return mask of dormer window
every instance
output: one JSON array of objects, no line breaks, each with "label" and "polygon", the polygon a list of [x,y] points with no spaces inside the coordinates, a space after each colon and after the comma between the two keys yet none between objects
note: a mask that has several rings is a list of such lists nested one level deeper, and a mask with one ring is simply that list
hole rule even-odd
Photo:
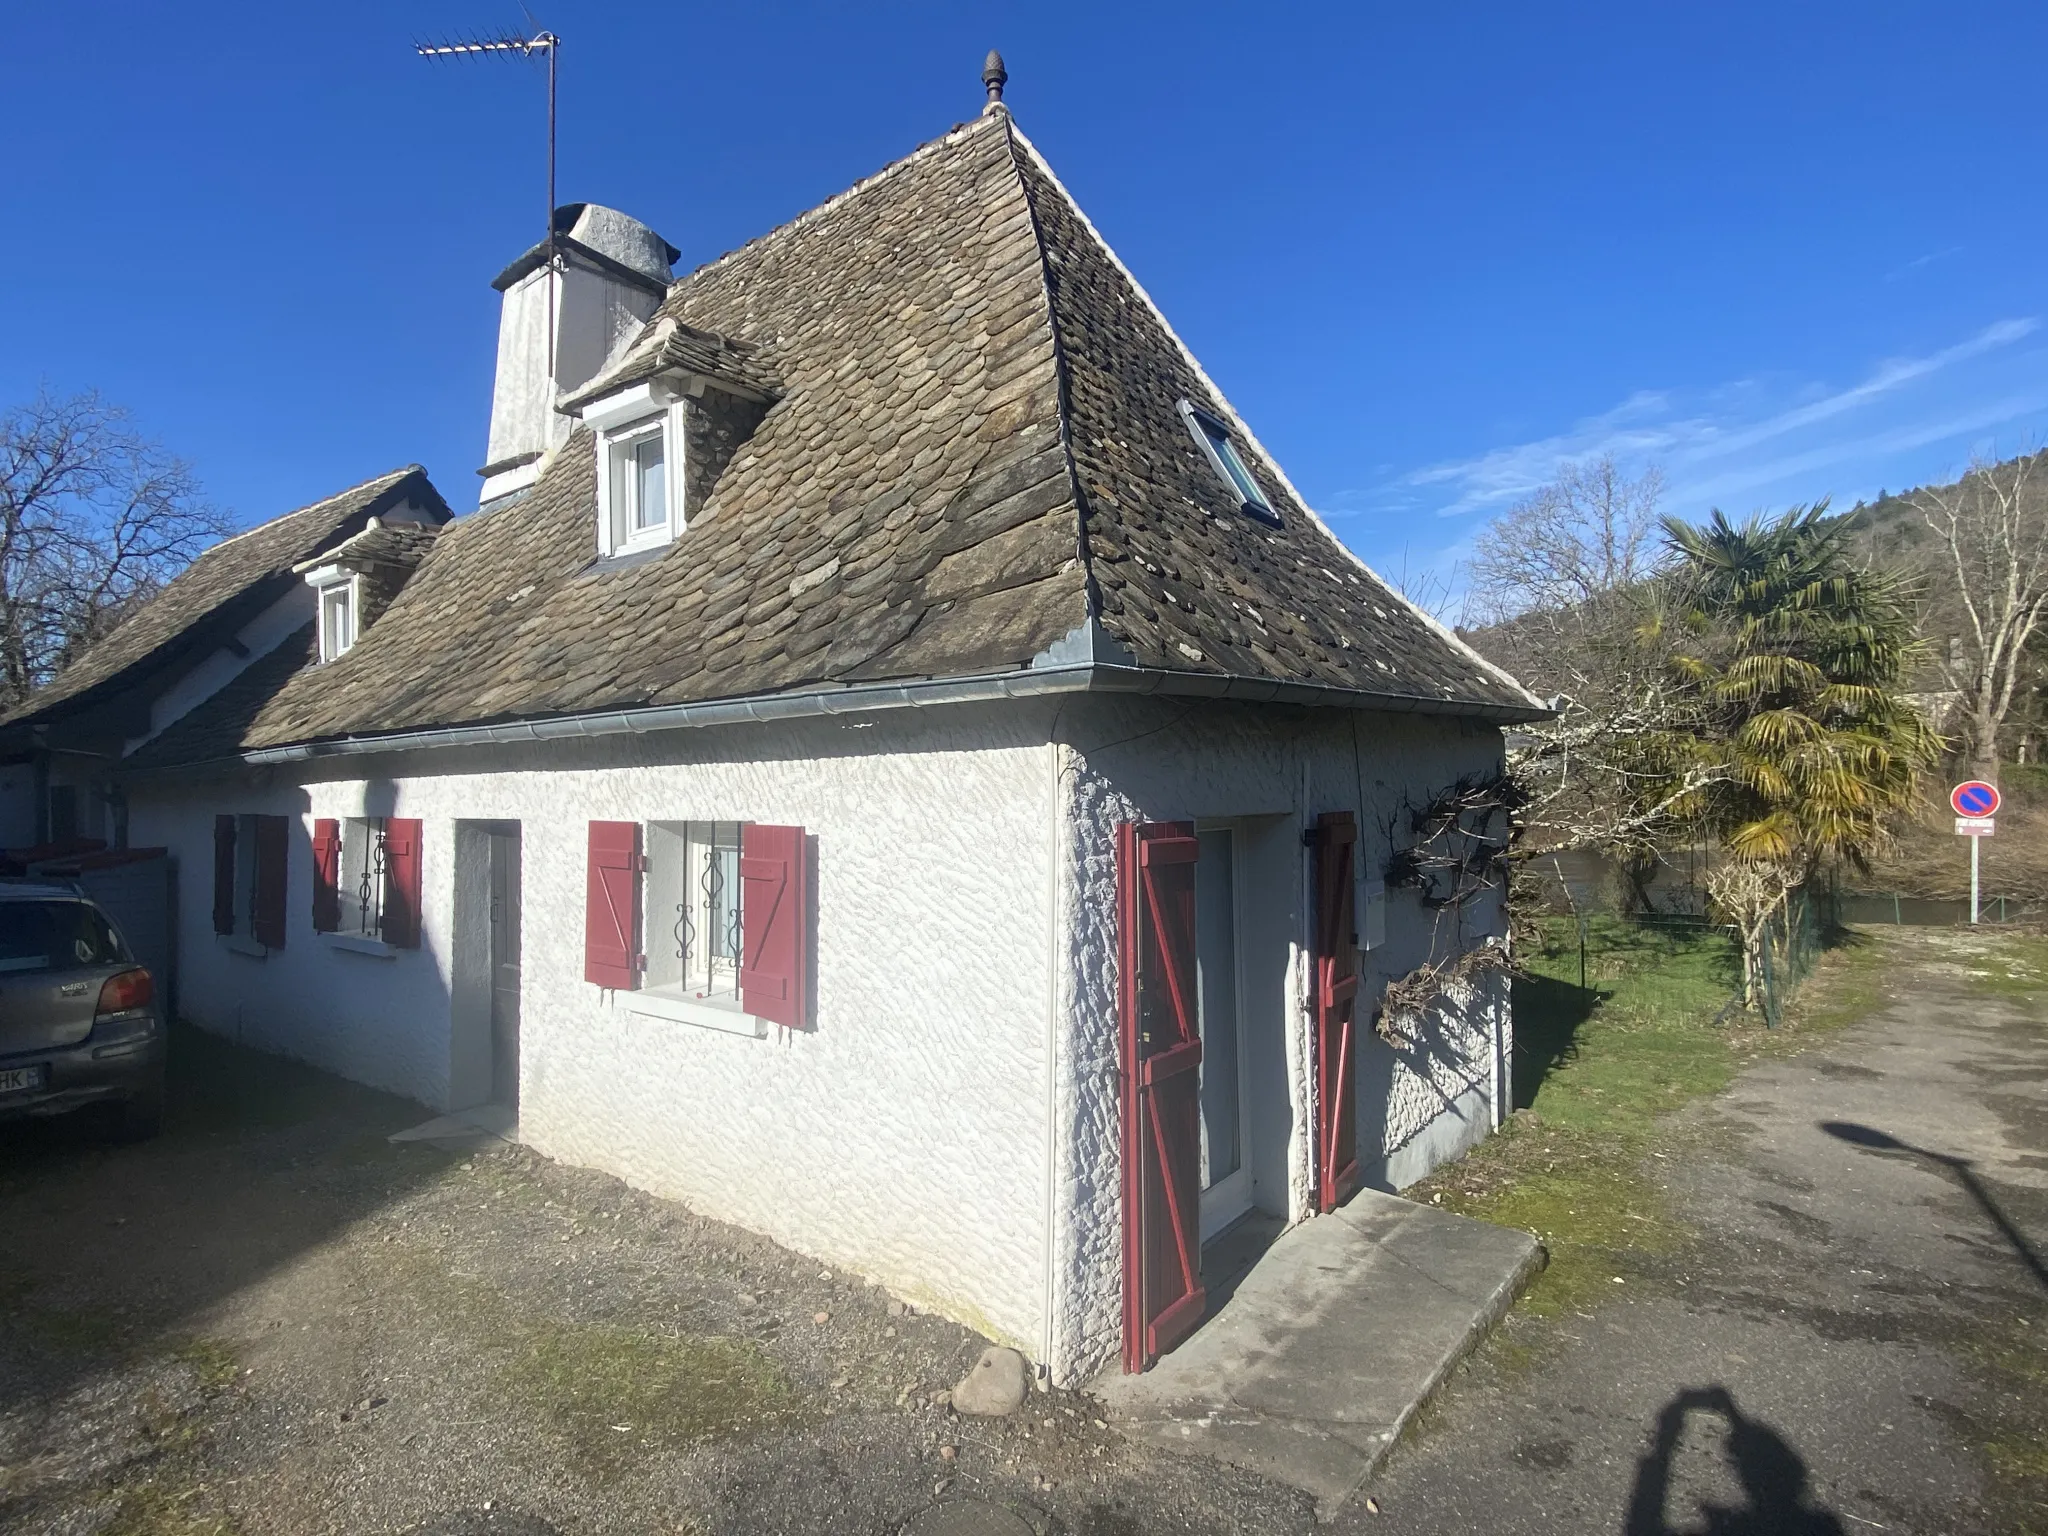
[{"label": "dormer window", "polygon": [[304,571],[306,583],[314,589],[317,607],[317,639],[320,663],[331,662],[347,652],[354,644],[362,625],[360,574],[329,559]]},{"label": "dormer window", "polygon": [[666,482],[666,419],[659,418],[607,436],[610,465],[609,492],[612,549],[619,552],[668,541],[669,512]]},{"label": "dormer window", "polygon": [[1243,512],[1268,523],[1279,524],[1279,519],[1269,500],[1253,478],[1244,462],[1229,428],[1219,419],[1185,399],[1179,402],[1179,410],[1216,473],[1235,496]]},{"label": "dormer window", "polygon": [[656,549],[672,541],[684,524],[680,487],[681,404],[658,379],[630,388],[583,408],[582,419],[596,429],[600,555],[610,557]]},{"label": "dormer window", "polygon": [[357,583],[353,577],[345,577],[319,589],[320,622],[319,626],[321,659],[325,662],[334,660],[352,648],[357,632]]}]

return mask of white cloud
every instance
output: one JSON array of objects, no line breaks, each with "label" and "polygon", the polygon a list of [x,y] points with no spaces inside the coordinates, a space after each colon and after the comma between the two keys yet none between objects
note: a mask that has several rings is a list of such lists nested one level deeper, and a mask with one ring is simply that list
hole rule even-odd
[{"label": "white cloud", "polygon": [[[1692,403],[1669,391],[1639,391],[1610,409],[1550,436],[1408,471],[1370,490],[1345,496],[1359,514],[1427,509],[1446,519],[1499,510],[1549,482],[1563,465],[1606,455],[1635,468],[1654,462],[1665,468],[1677,507],[1778,484],[1823,469],[1886,457],[2002,425],[2048,409],[2048,390],[2023,388],[1977,402],[1948,399],[1921,403],[1922,419],[1896,420],[1875,431],[1867,420],[1839,439],[1824,430],[1916,393],[1945,373],[2013,346],[2039,330],[2038,318],[2000,320],[1960,342],[1922,356],[1888,359],[1848,388],[1809,386],[1771,410],[1771,388],[1752,379],[1733,382]],[[1811,500],[1830,489],[1822,485],[1792,499]]]}]

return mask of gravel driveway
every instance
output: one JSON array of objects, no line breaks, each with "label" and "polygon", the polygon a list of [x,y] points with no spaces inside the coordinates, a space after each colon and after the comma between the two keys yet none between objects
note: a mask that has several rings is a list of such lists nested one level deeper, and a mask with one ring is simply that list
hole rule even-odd
[{"label": "gravel driveway", "polygon": [[[960,1420],[934,1399],[970,1367],[984,1342],[951,1323],[894,1309],[886,1293],[594,1173],[562,1168],[511,1147],[465,1154],[385,1140],[420,1109],[208,1038],[177,1039],[174,1123],[159,1143],[111,1147],[82,1127],[0,1133],[0,1529],[117,1536],[334,1532],[447,1536],[785,1532],[891,1536],[938,1504],[984,1500],[1039,1536],[1161,1536],[1168,1532],[1311,1532],[1309,1501],[1250,1475],[1121,1443],[1082,1394],[1039,1393],[1012,1419]],[[1629,1269],[1606,1305],[1556,1324],[1518,1318],[1462,1373],[1340,1528],[1358,1532],[2041,1531],[2048,1324],[2038,1254],[2048,1243],[2048,1026],[2024,987],[1991,996],[1953,939],[1902,948],[1890,1007],[1819,1051],[1758,1067],[1684,1128],[1686,1157],[1663,1170],[1695,1241]]]}]

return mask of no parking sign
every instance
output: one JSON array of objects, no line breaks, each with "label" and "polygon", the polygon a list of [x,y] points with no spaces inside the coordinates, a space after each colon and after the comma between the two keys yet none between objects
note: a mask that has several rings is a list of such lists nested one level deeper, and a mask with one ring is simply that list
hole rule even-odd
[{"label": "no parking sign", "polygon": [[1970,923],[1975,924],[1979,919],[1979,851],[1982,838],[1993,834],[1995,827],[1994,816],[2002,800],[1995,785],[1979,780],[1969,780],[1955,786],[1951,793],[1951,804],[1957,816],[1956,833],[1970,838]]},{"label": "no parking sign", "polygon": [[1958,785],[1951,791],[1951,804],[1957,816],[1974,819],[1993,817],[2001,804],[2000,793],[1994,785],[1980,780],[1969,780]]}]

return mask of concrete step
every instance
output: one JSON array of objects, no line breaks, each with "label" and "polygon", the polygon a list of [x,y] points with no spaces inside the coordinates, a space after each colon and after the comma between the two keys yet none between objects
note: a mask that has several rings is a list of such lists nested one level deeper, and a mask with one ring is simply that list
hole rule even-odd
[{"label": "concrete step", "polygon": [[1281,1236],[1238,1285],[1225,1306],[1182,1345],[1142,1375],[1105,1374],[1090,1386],[1124,1434],[1162,1448],[1202,1454],[1243,1466],[1313,1494],[1327,1519],[1375,1472],[1413,1415],[1507,1309],[1546,1258],[1533,1236],[1365,1189],[1334,1213],[1301,1223]]}]

